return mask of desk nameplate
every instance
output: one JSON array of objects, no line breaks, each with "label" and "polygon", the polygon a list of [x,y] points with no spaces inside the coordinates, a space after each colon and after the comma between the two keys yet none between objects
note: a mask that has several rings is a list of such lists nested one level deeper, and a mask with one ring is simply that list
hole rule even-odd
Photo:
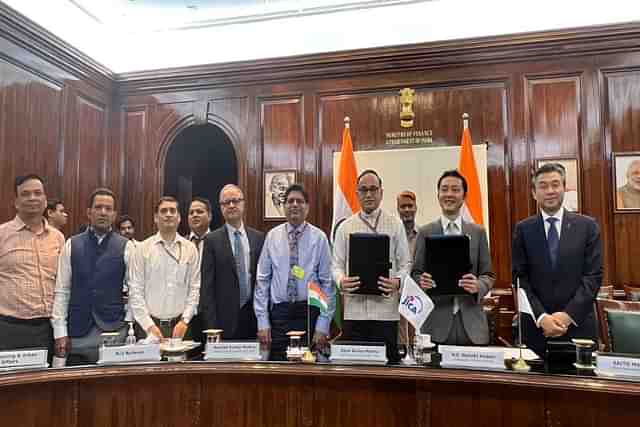
[{"label": "desk nameplate", "polygon": [[640,379],[640,359],[633,357],[627,357],[619,355],[606,355],[602,353],[598,353],[597,358],[597,373],[607,376],[617,376],[629,378]]},{"label": "desk nameplate", "polygon": [[109,347],[104,347],[100,349],[100,359],[97,364],[117,364],[138,362],[157,361],[161,361],[160,344],[149,344],[139,345],[129,345]]},{"label": "desk nameplate", "polygon": [[204,359],[208,361],[211,360],[261,360],[262,356],[260,350],[260,343],[256,341],[249,341],[247,342],[230,342],[208,343],[205,347],[205,354]]},{"label": "desk nameplate", "polygon": [[386,345],[357,345],[335,344],[331,346],[331,361],[351,361],[385,363],[387,362],[386,351]]},{"label": "desk nameplate", "polygon": [[441,366],[445,367],[449,366],[485,369],[505,369],[504,358],[504,350],[493,347],[447,346],[449,345],[440,345],[439,352],[442,356]]},{"label": "desk nameplate", "polygon": [[29,349],[25,350],[0,351],[0,369],[31,368],[39,368],[48,367],[47,356],[49,352],[45,349]]}]

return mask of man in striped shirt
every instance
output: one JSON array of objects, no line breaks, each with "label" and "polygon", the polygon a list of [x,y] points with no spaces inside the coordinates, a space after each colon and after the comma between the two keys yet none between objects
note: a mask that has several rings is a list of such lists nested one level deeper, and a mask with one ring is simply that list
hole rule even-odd
[{"label": "man in striped shirt", "polygon": [[15,185],[16,198],[15,203],[17,214],[13,220],[0,225],[0,350],[8,350],[20,348],[47,348],[52,355],[53,335],[49,320],[52,309],[57,268],[59,254],[64,244],[64,237],[61,232],[49,225],[43,215],[47,202],[43,179],[34,174],[16,178]]}]

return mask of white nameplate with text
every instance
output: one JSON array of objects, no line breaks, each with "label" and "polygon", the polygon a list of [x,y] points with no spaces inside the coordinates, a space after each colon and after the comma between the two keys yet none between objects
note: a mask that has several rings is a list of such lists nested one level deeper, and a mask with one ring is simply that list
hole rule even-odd
[{"label": "white nameplate with text", "polygon": [[597,353],[597,374],[627,377],[640,378],[640,359],[638,358],[609,355],[605,355],[602,353]]},{"label": "white nameplate with text", "polygon": [[246,342],[230,342],[208,343],[205,347],[205,360],[261,360],[260,343],[252,341]]},{"label": "white nameplate with text", "polygon": [[161,361],[160,344],[146,344],[144,345],[129,345],[109,347],[104,347],[100,349],[100,357],[99,364],[129,363],[136,362]]},{"label": "white nameplate with text", "polygon": [[337,344],[333,344],[331,347],[331,361],[351,361],[368,362],[385,363],[387,362],[386,351],[386,346],[382,345],[359,345]]},{"label": "white nameplate with text", "polygon": [[47,350],[15,350],[13,351],[4,351],[0,352],[0,369],[27,368],[35,368],[48,367],[47,356]]},{"label": "white nameplate with text", "polygon": [[464,367],[486,369],[505,369],[504,358],[504,352],[501,348],[491,347],[453,346],[440,345],[438,350],[442,357],[441,366],[445,367],[447,366]]}]

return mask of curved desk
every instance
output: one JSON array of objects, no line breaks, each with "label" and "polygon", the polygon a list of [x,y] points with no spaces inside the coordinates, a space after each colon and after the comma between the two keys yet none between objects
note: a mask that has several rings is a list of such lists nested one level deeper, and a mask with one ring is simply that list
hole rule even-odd
[{"label": "curved desk", "polygon": [[640,384],[594,378],[440,369],[271,364],[217,363],[188,362],[175,364],[162,363],[132,366],[71,368],[33,372],[0,373],[0,427],[39,426],[82,427],[103,426],[197,427],[202,426],[351,426],[518,426],[616,426],[638,425],[640,418]]}]

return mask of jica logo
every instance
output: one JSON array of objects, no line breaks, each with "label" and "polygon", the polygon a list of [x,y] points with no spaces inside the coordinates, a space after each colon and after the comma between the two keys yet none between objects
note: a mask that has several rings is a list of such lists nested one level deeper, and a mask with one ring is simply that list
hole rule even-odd
[{"label": "jica logo", "polygon": [[423,303],[420,297],[414,295],[410,295],[405,297],[401,304],[407,308],[411,312],[416,315],[422,311],[423,307]]}]

